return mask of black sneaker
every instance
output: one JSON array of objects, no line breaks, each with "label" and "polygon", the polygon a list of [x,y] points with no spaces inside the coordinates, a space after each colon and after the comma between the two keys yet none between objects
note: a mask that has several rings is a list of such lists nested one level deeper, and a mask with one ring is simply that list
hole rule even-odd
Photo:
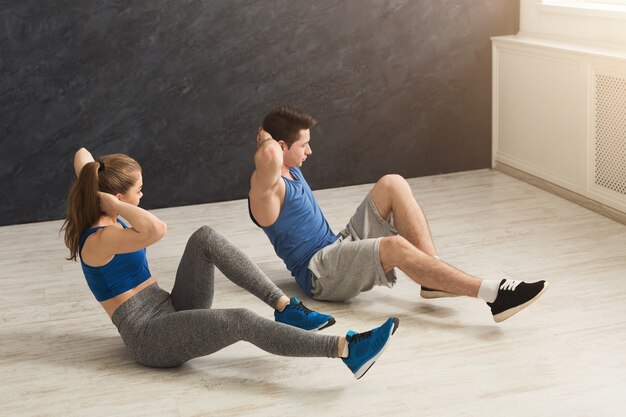
[{"label": "black sneaker", "polygon": [[531,283],[515,280],[503,279],[500,283],[496,300],[492,303],[487,303],[491,309],[495,322],[502,322],[518,312],[525,308],[541,296],[547,289],[549,284],[545,281],[540,281]]},{"label": "black sneaker", "polygon": [[457,297],[460,295],[447,292],[442,290],[438,290],[422,286],[421,288],[420,295],[423,298],[428,299],[432,299],[450,297]]}]

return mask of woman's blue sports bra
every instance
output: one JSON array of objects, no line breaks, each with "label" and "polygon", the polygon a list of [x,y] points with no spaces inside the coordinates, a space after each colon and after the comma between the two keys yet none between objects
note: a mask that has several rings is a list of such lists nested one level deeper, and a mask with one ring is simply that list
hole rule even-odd
[{"label": "woman's blue sports bra", "polygon": [[[96,267],[90,266],[84,263],[80,254],[85,241],[92,233],[106,226],[98,226],[87,229],[81,236],[79,243],[79,253],[82,269],[88,285],[97,300],[102,301],[112,298],[141,284],[151,276],[148,265],[145,248],[135,252],[121,254],[117,254],[105,265]],[[124,228],[129,228],[119,217],[117,220]]]}]

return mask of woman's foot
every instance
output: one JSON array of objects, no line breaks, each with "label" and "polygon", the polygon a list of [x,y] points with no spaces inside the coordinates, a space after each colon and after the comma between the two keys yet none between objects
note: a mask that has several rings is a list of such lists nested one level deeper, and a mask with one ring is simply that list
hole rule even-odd
[{"label": "woman's foot", "polygon": [[366,332],[360,333],[349,331],[346,336],[346,340],[348,344],[348,358],[341,358],[358,380],[371,368],[378,358],[383,352],[391,337],[395,332],[399,325],[399,318],[391,317],[381,326]]},{"label": "woman's foot", "polygon": [[275,321],[286,324],[306,330],[320,330],[331,326],[335,324],[335,320],[332,316],[310,310],[306,307],[295,297],[291,297],[289,304],[286,305],[282,311],[275,310],[274,314],[275,318]]}]

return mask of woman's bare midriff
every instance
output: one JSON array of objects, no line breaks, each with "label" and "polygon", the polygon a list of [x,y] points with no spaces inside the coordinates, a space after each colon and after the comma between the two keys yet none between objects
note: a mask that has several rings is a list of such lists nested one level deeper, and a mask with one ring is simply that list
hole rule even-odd
[{"label": "woman's bare midriff", "polygon": [[101,304],[111,319],[116,309],[126,301],[134,296],[140,292],[144,289],[157,282],[156,278],[151,277],[145,281],[137,286],[125,292],[114,297],[101,302]]}]

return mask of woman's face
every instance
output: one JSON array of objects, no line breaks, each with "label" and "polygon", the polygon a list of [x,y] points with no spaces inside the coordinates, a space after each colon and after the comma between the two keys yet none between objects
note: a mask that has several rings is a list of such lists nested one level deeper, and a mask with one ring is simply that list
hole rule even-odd
[{"label": "woman's face", "polygon": [[143,184],[141,172],[136,172],[136,180],[132,187],[124,194],[116,194],[119,200],[133,205],[138,207],[141,197],[143,196],[142,189]]}]

